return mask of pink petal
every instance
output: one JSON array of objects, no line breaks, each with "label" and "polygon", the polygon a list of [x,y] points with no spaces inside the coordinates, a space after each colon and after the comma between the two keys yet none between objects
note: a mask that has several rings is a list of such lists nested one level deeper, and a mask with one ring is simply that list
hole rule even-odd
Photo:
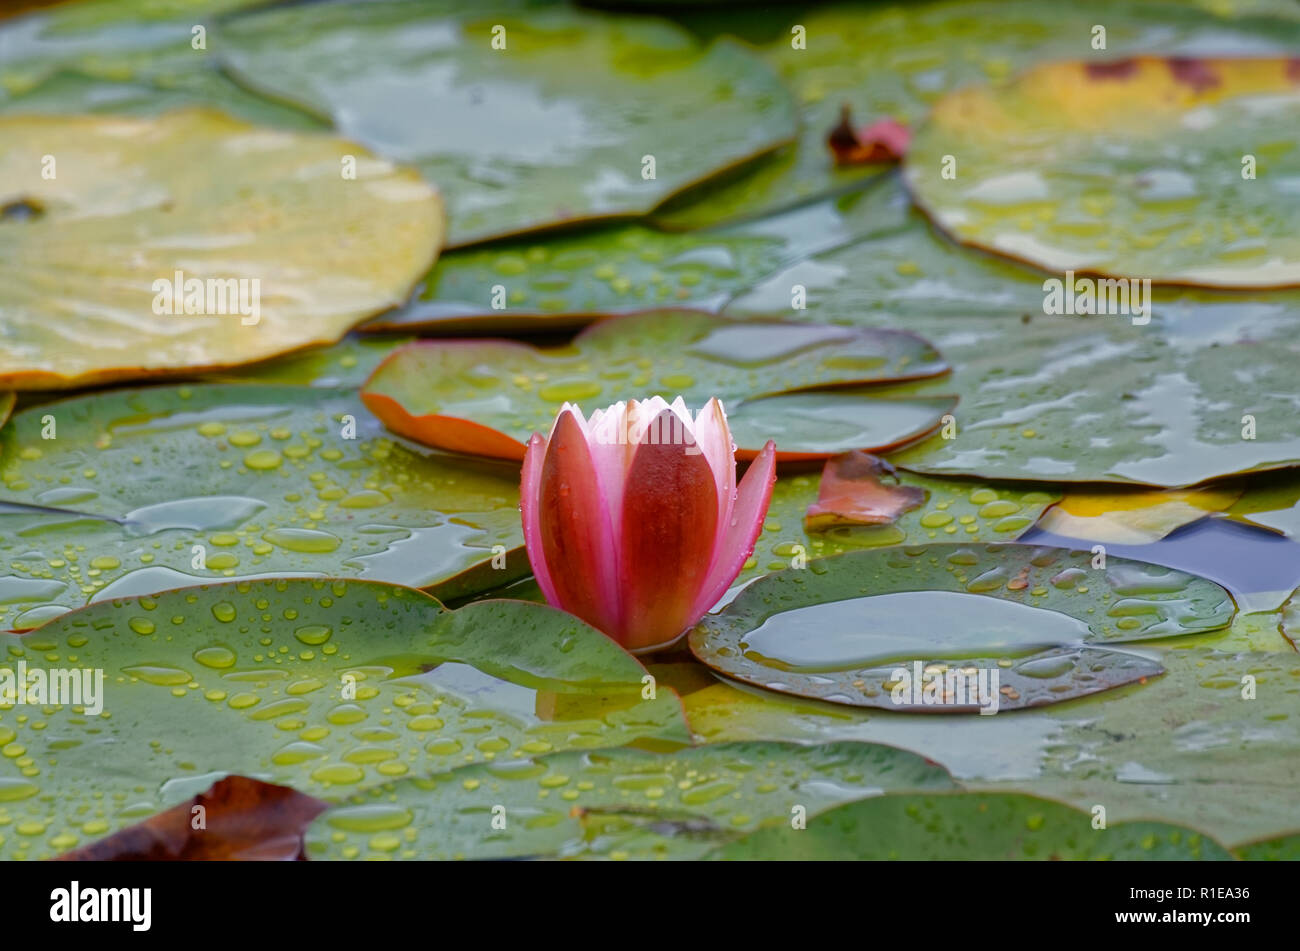
[{"label": "pink petal", "polygon": [[[644,649],[672,641],[694,621],[690,614],[700,579],[711,563],[718,526],[718,501],[714,475],[702,453],[688,454],[684,444],[642,442],[636,449],[627,477],[623,503],[619,558],[622,622],[617,639],[628,649]],[[660,432],[669,432],[670,419],[659,420]],[[661,416],[674,417],[672,409],[663,409]]]},{"label": "pink petal", "polygon": [[736,500],[729,525],[725,527],[713,565],[691,608],[691,624],[700,619],[722,596],[741,571],[745,562],[752,553],[763,524],[770,501],[775,479],[775,444],[769,440],[757,457],[750,465],[738,488]]},{"label": "pink petal", "polygon": [[[722,404],[715,398],[711,398],[697,416],[694,426],[695,449],[702,453],[714,475],[719,499],[719,513],[718,524],[723,527],[729,524],[736,491],[734,447]],[[718,533],[720,541],[725,533]]]},{"label": "pink petal", "polygon": [[540,523],[541,510],[540,493],[541,475],[548,439],[535,432],[527,444],[523,464],[521,482],[521,513],[526,550],[538,585],[549,603],[553,605],[559,605],[559,599],[551,579],[541,539],[542,531]]},{"label": "pink petal", "polygon": [[538,508],[536,532],[551,589],[547,600],[611,635],[617,628],[619,605],[614,540],[605,496],[602,490],[582,423],[573,409],[566,407],[558,416],[542,462],[536,495],[531,496]]}]

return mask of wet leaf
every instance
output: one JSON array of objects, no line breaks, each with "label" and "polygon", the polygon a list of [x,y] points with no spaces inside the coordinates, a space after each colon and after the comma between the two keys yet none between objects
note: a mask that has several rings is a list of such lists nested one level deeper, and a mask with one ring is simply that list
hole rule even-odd
[{"label": "wet leaf", "polygon": [[[794,8],[775,11],[776,24],[761,50],[793,91],[799,106],[801,129],[797,142],[739,174],[694,192],[655,214],[656,219],[679,227],[700,227],[801,201],[830,191],[875,170],[872,166],[837,167],[826,143],[826,132],[834,127],[845,103],[860,117],[889,117],[914,126],[925,118],[932,104],[947,92],[976,83],[1007,78],[1038,62],[1080,57],[1097,23],[1107,26],[1107,57],[1137,53],[1246,55],[1287,54],[1300,42],[1297,24],[1271,20],[1287,7],[1224,14],[1221,3],[1201,12],[1186,4],[1096,0],[1084,5],[1025,0],[1013,4],[962,0],[867,7],[843,3],[811,11]],[[794,44],[794,25],[804,26],[804,45]]]},{"label": "wet leaf", "polygon": [[[1241,609],[1254,612],[1277,609],[1300,582],[1300,547],[1292,540],[1254,526],[1213,517],[1201,519],[1174,532],[1159,541],[1142,544],[1104,543],[1107,554],[1165,566],[1212,580],[1228,589]],[[1057,536],[1036,526],[1018,537],[1021,542],[1053,546],[1096,548],[1091,542]]]},{"label": "wet leaf", "polygon": [[1093,569],[1091,552],[1018,545],[913,545],[829,557],[767,575],[744,588],[721,612],[706,616],[688,636],[692,654],[721,674],[770,690],[855,706],[929,713],[998,713],[1063,701],[1159,676],[1161,665],[1141,655],[1092,647],[1218,630],[1230,624],[1236,608],[1229,594],[1214,583],[1184,573],[1111,557],[1103,570]]},{"label": "wet leaf", "polygon": [[142,80],[112,79],[88,75],[76,70],[64,70],[49,76],[27,92],[7,98],[0,96],[0,112],[14,114],[103,114],[137,116],[156,116],[174,110],[196,107],[211,108],[252,123],[293,131],[323,131],[329,128],[328,123],[292,107],[256,95],[244,89],[214,69],[197,69],[178,73],[161,86]]},{"label": "wet leaf", "polygon": [[207,379],[228,382],[297,384],[326,388],[359,389],[379,364],[395,350],[413,340],[411,336],[365,336],[352,334],[332,346],[314,348],[250,366],[221,371],[209,375]]},{"label": "wet leaf", "polygon": [[896,793],[843,805],[810,820],[806,829],[795,830],[787,826],[761,829],[718,849],[710,858],[729,860],[985,860],[1227,860],[1233,857],[1221,844],[1196,830],[1163,822],[1126,822],[1095,830],[1091,813],[1038,797],[1000,793],[959,792],[943,794]]},{"label": "wet leaf", "polygon": [[762,741],[686,748],[665,756],[626,748],[559,754],[458,769],[452,772],[375,787],[320,815],[307,835],[310,858],[369,858],[388,853],[411,859],[538,857],[573,858],[694,858],[743,833],[768,824],[789,825],[797,805],[809,816],[841,802],[896,789],[947,789],[953,785],[942,767],[893,748],[869,744],[845,743],[810,746]]},{"label": "wet leaf", "polygon": [[912,395],[958,395],[954,431],[939,434],[889,457],[892,463],[929,474],[1056,483],[1113,482],[1181,487],[1240,472],[1258,472],[1300,465],[1300,421],[1292,404],[1294,366],[1300,355],[1292,318],[1300,303],[1300,291],[1231,292],[1166,288],[1154,294],[1150,323],[1134,325],[1132,317],[1045,315],[1043,275],[993,257],[974,254],[939,238],[917,212],[905,228],[813,257],[772,276],[723,310],[726,317],[761,316],[787,306],[792,283],[808,287],[808,308],[795,316],[821,324],[895,328],[903,326],[935,342],[955,369],[948,378],[905,388]]},{"label": "wet leaf", "polygon": [[912,135],[910,127],[891,119],[882,119],[858,128],[853,123],[851,108],[847,104],[842,107],[840,121],[828,135],[827,143],[834,157],[837,166],[897,162],[902,159],[908,148]]},{"label": "wet leaf", "polygon": [[1158,541],[1177,529],[1214,513],[1227,510],[1241,494],[1241,489],[1215,489],[1188,491],[1134,491],[1100,492],[1071,491],[1045,512],[1037,524],[1038,528],[1059,536],[1099,542],[1138,545]]},{"label": "wet leaf", "polygon": [[[1075,272],[1157,282],[1225,287],[1271,287],[1300,285],[1300,243],[1291,224],[1300,207],[1289,183],[1300,171],[1300,154],[1280,131],[1300,123],[1300,79],[1290,58],[1228,59],[1147,56],[1128,59],[1046,64],[1003,86],[975,86],[952,93],[937,102],[910,149],[905,174],[915,197],[939,225],[960,241],[1061,273],[1075,285],[1077,312],[1091,312],[1083,292],[1129,296],[1127,285],[1106,289],[1072,281]],[[944,172],[945,156],[959,157],[956,176]]]},{"label": "wet leaf", "polygon": [[920,507],[925,501],[925,490],[919,487],[902,485],[891,467],[878,458],[862,452],[851,452],[828,460],[824,466],[819,485],[817,501],[809,506],[804,518],[805,531],[812,533],[843,525],[886,525],[895,522],[903,512]]},{"label": "wet leaf", "polygon": [[[182,111],[157,119],[0,116],[0,206],[25,208],[31,213],[0,225],[0,261],[7,277],[0,295],[0,323],[6,327],[6,345],[0,355],[0,384],[17,388],[54,388],[241,364],[333,340],[360,320],[401,301],[436,253],[441,236],[438,195],[412,172],[375,159],[342,140],[262,130],[214,112]],[[352,182],[339,176],[341,157],[356,155],[359,177]],[[57,175],[47,178],[32,155],[54,155]],[[183,294],[171,294],[179,270]],[[172,313],[176,305],[206,313]]]},{"label": "wet leaf", "polygon": [[6,53],[0,65],[0,104],[6,95],[20,96],[52,76],[75,71],[88,79],[158,84],[158,88],[174,86],[200,74],[215,73],[214,50],[195,43],[194,25],[212,26],[218,17],[257,3],[261,0],[149,0],[93,0],[89,2],[66,3],[0,23],[0,46]]},{"label": "wet leaf", "polygon": [[1300,538],[1300,479],[1292,473],[1280,473],[1273,478],[1252,480],[1236,503],[1228,511],[1229,518],[1264,527],[1293,538]]},{"label": "wet leaf", "polygon": [[1282,608],[1278,629],[1294,649],[1300,649],[1300,588],[1287,601]]},{"label": "wet leaf", "polygon": [[1247,843],[1236,847],[1232,851],[1240,859],[1252,861],[1293,861],[1300,860],[1300,833]]},{"label": "wet leaf", "polygon": [[141,861],[266,860],[293,861],[304,857],[302,835],[313,819],[328,807],[328,803],[290,789],[241,776],[228,776],[194,798],[98,841],[85,845],[59,857],[63,861]]},{"label": "wet leaf", "polygon": [[820,481],[815,474],[794,474],[778,477],[757,549],[736,583],[742,583],[769,572],[792,566],[802,560],[863,549],[929,541],[962,540],[970,542],[1009,541],[1031,527],[1044,509],[1059,497],[1043,491],[932,478],[899,469],[897,476],[900,486],[924,493],[924,505],[904,512],[889,525],[837,526],[821,532],[808,532],[803,522],[808,508],[816,503]]},{"label": "wet leaf", "polygon": [[0,432],[0,559],[0,625],[25,630],[88,601],[234,578],[296,575],[351,576],[433,588],[448,596],[498,585],[527,572],[518,513],[518,469],[509,466],[442,455],[389,438],[351,392],[293,386],[212,384],[101,393],[26,409]]},{"label": "wet leaf", "polygon": [[103,670],[102,687],[64,698],[81,704],[11,704],[0,710],[0,733],[12,755],[3,761],[3,812],[15,831],[0,844],[4,858],[42,858],[67,851],[188,799],[227,773],[248,775],[330,801],[396,776],[436,772],[468,762],[628,743],[685,741],[680,702],[665,689],[652,701],[641,701],[642,667],[603,635],[562,611],[525,602],[484,601],[452,613],[420,591],[372,582],[276,579],[222,584],[100,603],[56,620],[30,635],[0,635],[10,667],[49,668]]},{"label": "wet leaf", "polygon": [[[472,11],[445,0],[436,4],[378,3],[287,8],[234,18],[222,29],[222,57],[241,83],[332,118],[342,134],[393,158],[415,164],[446,194],[449,205],[449,243],[454,246],[567,222],[642,214],[683,188],[788,142],[798,129],[793,101],[774,73],[758,56],[729,39],[704,49],[679,28],[664,22],[518,4]],[[505,44],[493,49],[495,27]]]},{"label": "wet leaf", "polygon": [[[874,406],[860,407],[846,420],[842,411],[861,401],[861,393],[824,390],[768,401],[761,398],[803,389],[850,383],[889,383],[941,374],[948,370],[939,353],[918,337],[902,331],[861,332],[791,323],[737,323],[688,312],[658,312],[613,318],[582,331],[570,347],[543,351],[528,345],[500,340],[418,342],[396,352],[378,368],[361,393],[366,404],[393,432],[442,449],[521,460],[530,433],[549,432],[555,414],[566,400],[590,408],[658,394],[670,399],[680,394],[693,408],[715,396],[724,401],[741,456],[751,458],[769,438],[778,438],[778,458],[821,457],[856,448],[898,444],[936,427],[950,401],[911,402],[877,414],[884,426],[867,429],[872,445],[844,446],[845,430],[861,438]],[[800,431],[785,437],[780,428],[797,422]]]},{"label": "wet leaf", "polygon": [[731,296],[792,262],[896,226],[906,213],[897,191],[887,188],[864,188],[752,222],[701,232],[672,234],[641,224],[612,225],[493,243],[483,248],[466,248],[441,257],[409,304],[368,321],[365,330],[475,331],[556,329],[588,322],[595,317],[669,307],[717,312]]}]

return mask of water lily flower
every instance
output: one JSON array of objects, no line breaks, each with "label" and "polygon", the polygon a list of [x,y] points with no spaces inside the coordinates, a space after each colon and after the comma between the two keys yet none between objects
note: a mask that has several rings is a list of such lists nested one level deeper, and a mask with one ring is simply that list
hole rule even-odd
[{"label": "water lily flower", "polygon": [[674,642],[718,602],[751,555],[768,507],[775,478],[775,445],[769,440],[737,486],[733,445],[723,406],[712,398],[694,419],[679,396],[671,405],[658,396],[644,401],[620,402],[585,419],[580,409],[567,403],[559,411],[548,438],[535,433],[528,442],[523,468],[521,505],[526,546],[538,585],[550,603],[583,619],[633,652],[653,650]]}]

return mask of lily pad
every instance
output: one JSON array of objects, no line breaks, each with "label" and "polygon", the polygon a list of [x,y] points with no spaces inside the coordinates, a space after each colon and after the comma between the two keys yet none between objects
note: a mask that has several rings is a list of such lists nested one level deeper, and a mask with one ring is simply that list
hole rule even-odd
[{"label": "lily pad", "polygon": [[924,717],[799,699],[740,684],[721,684],[691,693],[684,701],[692,731],[700,742],[717,743],[759,738],[818,743],[847,740],[888,744],[915,751],[944,764],[964,786],[1051,796],[1088,811],[1103,805],[1109,823],[1156,817],[1201,829],[1228,845],[1289,833],[1300,827],[1300,809],[1289,791],[1300,777],[1300,722],[1293,713],[1300,696],[1300,658],[1277,632],[1277,614],[1238,615],[1231,629],[1143,645],[1144,651],[1157,649],[1166,673],[1142,687],[1107,691],[1069,703],[1018,712],[1014,716]]},{"label": "lily pad", "polygon": [[113,79],[94,76],[72,69],[62,70],[49,76],[32,88],[18,95],[0,98],[0,112],[16,114],[104,114],[138,116],[154,116],[177,109],[193,107],[211,108],[253,123],[294,131],[323,131],[329,128],[328,123],[290,106],[255,95],[215,70],[200,68],[165,79]]},{"label": "lily pad", "polygon": [[[766,280],[723,310],[730,318],[784,314],[818,323],[870,327],[905,327],[935,342],[955,369],[948,378],[905,388],[911,395],[958,395],[954,432],[941,433],[889,457],[895,464],[933,475],[966,475],[983,479],[1129,483],[1181,487],[1240,472],[1257,472],[1300,465],[1300,419],[1293,410],[1294,370],[1300,351],[1293,328],[1300,291],[1221,292],[1157,287],[1148,324],[1134,324],[1131,317],[1045,315],[1043,275],[991,256],[977,255],[945,242],[917,211],[904,228],[807,259]],[[807,288],[807,310],[790,311],[790,288],[797,283]]]},{"label": "lily pad", "polygon": [[893,523],[870,526],[837,526],[825,531],[809,533],[804,524],[808,507],[817,502],[820,480],[811,472],[779,476],[754,554],[737,580],[741,584],[761,575],[821,557],[857,550],[931,541],[960,540],[973,543],[1012,540],[1032,526],[1045,508],[1059,497],[1056,493],[1004,484],[994,485],[933,478],[900,469],[897,473],[900,487],[921,490],[926,498],[922,506],[902,513]]},{"label": "lily pad", "polygon": [[0,23],[0,47],[5,54],[0,66],[0,95],[20,95],[61,70],[76,69],[88,76],[110,80],[159,78],[170,81],[214,68],[213,50],[206,34],[200,43],[194,27],[203,25],[209,32],[219,16],[262,2],[258,0],[115,0],[91,0],[87,2],[63,4]]},{"label": "lily pad", "polygon": [[[1039,65],[1008,85],[969,87],[937,101],[908,153],[905,176],[919,202],[944,230],[963,242],[1058,272],[1098,273],[1155,282],[1225,287],[1300,286],[1300,244],[1291,225],[1300,208],[1292,183],[1300,172],[1300,150],[1283,130],[1300,125],[1300,77],[1291,58],[1228,59],[1146,57]],[[945,155],[956,159],[955,173],[949,171]]]},{"label": "lily pad", "polygon": [[1187,491],[1135,491],[1101,492],[1071,491],[1045,512],[1037,524],[1037,528],[1055,535],[1098,542],[1137,545],[1158,541],[1183,526],[1229,508],[1241,496],[1241,489],[1213,488]]},{"label": "lily pad", "polygon": [[[0,384],[21,389],[64,387],[133,377],[190,372],[243,363],[338,339],[352,325],[401,301],[439,249],[441,205],[436,192],[413,172],[370,157],[355,146],[329,137],[267,131],[210,111],[182,111],[151,120],[105,117],[0,116],[0,207],[0,266],[6,276],[0,296],[0,324],[6,328],[6,344],[0,355]],[[355,181],[339,174],[346,154],[358,160]]]},{"label": "lily pad", "polygon": [[1228,626],[1236,610],[1230,594],[1216,584],[1184,573],[1113,557],[1094,570],[1091,552],[1018,545],[917,545],[833,556],[770,574],[745,587],[721,612],[706,616],[688,636],[695,657],[724,675],[774,691],[856,706],[926,713],[994,713],[1067,700],[1160,675],[1161,665],[1139,654],[1102,650],[1088,645],[1124,643],[1216,630]]},{"label": "lily pad", "polygon": [[395,350],[412,341],[414,337],[390,335],[366,336],[353,333],[334,345],[306,350],[257,364],[208,374],[207,379],[224,382],[267,383],[282,383],[327,388],[359,389],[378,366]]},{"label": "lily pad", "polygon": [[1263,527],[1293,538],[1300,538],[1300,479],[1293,473],[1280,473],[1272,478],[1252,480],[1235,504],[1226,512],[1230,518]]},{"label": "lily pad", "polygon": [[115,831],[187,799],[228,773],[251,776],[330,801],[397,776],[434,772],[471,762],[513,759],[547,751],[686,739],[679,701],[663,690],[654,701],[641,701],[643,668],[603,635],[562,611],[523,602],[485,601],[452,613],[421,592],[374,582],[276,579],[199,587],[91,605],[26,636],[0,635],[12,666],[26,662],[30,693],[31,671],[48,667],[104,672],[97,696],[62,694],[71,704],[6,704],[0,712],[0,727],[11,755],[2,761],[3,815],[11,821],[0,851],[5,858],[45,858]]},{"label": "lily pad", "polygon": [[486,247],[458,250],[441,257],[408,305],[376,317],[365,325],[364,330],[410,330],[451,332],[497,330],[549,330],[585,323],[596,317],[670,307],[716,312],[736,293],[798,260],[895,226],[907,212],[896,189],[867,187],[748,223],[693,233],[669,233],[641,224],[614,225],[494,243]]},{"label": "lily pad", "polygon": [[[920,337],[902,331],[856,331],[791,323],[738,323],[689,312],[661,312],[623,316],[592,326],[577,336],[570,347],[545,351],[511,341],[421,341],[398,351],[378,368],[361,394],[367,406],[394,432],[439,448],[521,460],[527,438],[534,432],[547,432],[563,402],[608,405],[623,399],[681,395],[689,406],[698,406],[715,396],[724,403],[741,456],[752,458],[769,438],[779,438],[778,458],[821,457],[856,448],[898,444],[935,428],[950,402],[922,401],[877,414],[880,425],[872,423],[874,406],[858,391],[838,392],[819,389],[809,394],[785,395],[793,391],[855,383],[891,383],[943,374],[948,368],[938,353]],[[871,445],[843,445],[846,431]]]},{"label": "lily pad", "polygon": [[1300,861],[1300,833],[1257,841],[1238,846],[1233,849],[1234,854],[1240,859],[1254,861]]},{"label": "lily pad", "polygon": [[1165,860],[1228,860],[1234,857],[1220,843],[1196,830],[1163,822],[1125,822],[1096,830],[1092,814],[1052,800],[1019,794],[961,792],[935,795],[897,793],[840,806],[810,820],[806,829],[765,827],[719,849],[710,858],[732,860]]},{"label": "lily pad", "polygon": [[502,584],[527,572],[518,513],[518,469],[508,466],[431,453],[387,437],[350,392],[294,386],[216,384],[113,391],[28,408],[0,432],[0,625],[27,629],[88,601],[241,577],[304,575],[370,578],[458,594]]},{"label": "lily pad", "polygon": [[331,117],[341,133],[393,158],[415,164],[449,196],[449,244],[455,246],[568,222],[643,214],[681,189],[790,141],[798,130],[794,103],[774,72],[756,54],[728,39],[703,48],[681,29],[662,21],[508,3],[467,11],[464,5],[444,1],[432,4],[407,2],[317,5],[262,12],[230,19],[221,33],[222,56],[235,78],[255,90]]},{"label": "lily pad", "polygon": [[[1063,4],[1046,0],[1020,0],[1014,3],[957,0],[868,7],[845,3],[810,11],[793,7],[781,12],[781,23],[762,44],[762,54],[790,86],[798,102],[802,125],[797,142],[731,179],[696,190],[655,213],[656,220],[676,227],[699,227],[808,199],[875,171],[872,167],[836,167],[825,138],[838,122],[841,107],[848,104],[860,124],[889,118],[915,125],[923,121],[933,103],[949,91],[978,82],[1002,80],[1035,63],[1089,55],[1095,24],[1106,26],[1106,51],[1092,54],[1110,58],[1142,52],[1172,55],[1262,55],[1294,51],[1300,32],[1294,23],[1271,19],[1286,8],[1224,12],[1222,3],[1207,11],[1193,9],[1190,4],[1097,0],[1084,4]],[[803,27],[803,44],[796,44],[795,26]]]},{"label": "lily pad", "polygon": [[307,832],[309,858],[371,858],[392,852],[409,859],[538,857],[589,858],[693,858],[749,830],[776,823],[788,826],[798,806],[806,817],[845,801],[897,789],[947,789],[953,784],[942,767],[904,751],[872,744],[843,743],[809,746],[773,741],[699,746],[661,755],[630,749],[610,749],[552,755],[458,769],[448,773],[375,787],[322,814]]}]

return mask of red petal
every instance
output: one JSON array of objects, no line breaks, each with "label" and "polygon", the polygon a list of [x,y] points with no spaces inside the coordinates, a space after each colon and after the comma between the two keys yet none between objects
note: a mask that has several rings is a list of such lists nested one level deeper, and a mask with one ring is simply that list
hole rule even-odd
[{"label": "red petal", "polygon": [[776,453],[774,444],[770,439],[747,470],[738,487],[730,525],[725,527],[725,533],[720,540],[714,562],[692,610],[691,624],[695,622],[715,605],[740,572],[752,552],[763,525],[775,481]]},{"label": "red petal", "polygon": [[546,448],[538,488],[538,525],[540,542],[556,605],[611,635],[617,631],[618,607],[614,543],[606,502],[583,429],[570,410],[559,416]]},{"label": "red petal", "polygon": [[[620,572],[622,603],[622,630],[618,639],[628,649],[642,649],[667,642],[681,634],[694,619],[690,617],[693,604],[712,560],[718,526],[718,501],[714,475],[702,452],[687,453],[688,445],[642,443],[635,451],[625,484],[620,545]],[[664,410],[652,431],[671,433],[672,410]]]}]

